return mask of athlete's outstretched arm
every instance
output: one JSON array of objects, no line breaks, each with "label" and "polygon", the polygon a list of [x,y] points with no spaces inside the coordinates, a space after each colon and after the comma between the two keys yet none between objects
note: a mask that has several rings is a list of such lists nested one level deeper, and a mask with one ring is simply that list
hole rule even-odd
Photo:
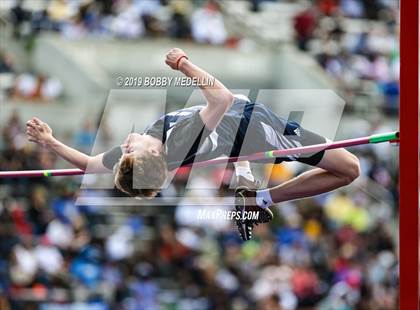
[{"label": "athlete's outstretched arm", "polygon": [[35,117],[26,123],[27,129],[28,140],[36,143],[48,149],[54,153],[75,166],[80,169],[85,170],[88,168],[90,172],[109,172],[110,170],[103,166],[102,161],[103,153],[95,156],[90,156],[68,146],[61,142],[53,136],[52,131],[48,124]]},{"label": "athlete's outstretched arm", "polygon": [[199,113],[202,119],[208,129],[212,130],[218,125],[224,114],[231,106],[234,98],[232,93],[218,80],[208,73],[191,62],[187,57],[186,53],[182,50],[177,48],[172,48],[166,56],[166,62],[172,69],[180,71],[188,77],[195,78],[199,81],[201,90],[207,101],[207,106]]}]

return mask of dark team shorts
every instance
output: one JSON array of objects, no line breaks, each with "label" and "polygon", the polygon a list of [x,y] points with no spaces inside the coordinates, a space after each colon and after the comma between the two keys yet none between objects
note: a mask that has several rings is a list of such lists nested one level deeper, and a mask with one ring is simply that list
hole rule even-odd
[{"label": "dark team shorts", "polygon": [[[248,103],[249,107],[244,110],[252,109],[252,118],[248,129],[256,131],[261,131],[261,123],[263,122],[273,129],[279,138],[280,140],[276,147],[264,145],[260,145],[261,151],[266,151],[280,149],[285,149],[318,144],[322,144],[326,142],[326,138],[316,133],[306,129],[301,126],[296,122],[287,120],[278,116],[265,105],[258,103]],[[296,161],[310,165],[315,166],[321,161],[324,155],[325,151],[320,151],[320,152],[308,154],[294,154],[291,156],[276,158],[274,163],[280,163],[284,161]],[[256,162],[274,162],[269,160],[260,160]]]}]

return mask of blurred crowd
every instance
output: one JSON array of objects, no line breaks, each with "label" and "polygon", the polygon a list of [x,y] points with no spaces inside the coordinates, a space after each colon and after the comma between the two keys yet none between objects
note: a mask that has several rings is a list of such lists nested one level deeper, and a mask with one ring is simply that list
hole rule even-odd
[{"label": "blurred crowd", "polygon": [[[0,309],[36,309],[40,303],[44,309],[64,309],[66,304],[92,309],[272,309],[287,310],[316,308],[323,310],[372,309],[395,310],[398,304],[398,260],[396,243],[398,231],[398,174],[397,149],[384,145],[356,147],[353,151],[361,161],[362,175],[354,185],[309,199],[284,203],[274,207],[275,219],[268,225],[256,226],[252,241],[242,242],[232,221],[217,219],[199,219],[199,211],[217,209],[232,210],[232,189],[228,186],[233,172],[214,169],[205,174],[190,175],[188,169],[180,170],[169,188],[161,193],[162,198],[174,196],[186,198],[169,206],[138,206],[135,211],[119,205],[105,206],[75,204],[79,196],[99,198],[123,195],[113,190],[80,190],[80,178],[0,179]],[[301,50],[312,54],[343,91],[349,106],[371,104],[371,99],[361,100],[373,93],[378,95],[384,113],[398,113],[399,86],[398,36],[396,30],[397,0],[317,0],[295,17],[296,43]],[[36,36],[39,32],[57,31],[69,39],[89,36],[135,40],[147,37],[168,37],[191,40],[199,43],[224,44],[229,40],[217,1],[166,1],[116,0],[85,1],[54,0],[34,2],[41,6],[32,10],[17,0],[9,15],[16,38]],[[16,111],[1,125],[0,152],[0,170],[24,170],[63,167],[63,163],[49,152],[27,141],[23,120]],[[49,101],[62,95],[62,84],[54,78],[18,71],[10,54],[0,51],[0,86],[10,85],[0,95],[39,101]],[[301,173],[305,166],[292,164],[255,166],[256,175],[274,186]],[[96,136],[96,124],[86,118],[77,130],[59,138],[85,152],[89,153]],[[353,137],[394,130],[378,122],[359,120],[348,134]],[[205,188],[202,192],[185,188],[188,181],[196,187]],[[257,12],[262,1],[255,0],[249,8]],[[101,142],[108,145],[113,132],[109,130]],[[202,197],[214,202],[214,206],[202,206]],[[214,189],[221,182],[222,188]]]},{"label": "blurred crowd", "polygon": [[[353,149],[361,160],[362,172],[358,185],[309,199],[283,203],[275,208],[275,220],[269,225],[257,225],[252,241],[241,242],[233,222],[221,219],[199,219],[199,210],[232,209],[232,204],[219,204],[219,200],[233,195],[229,187],[232,171],[213,170],[206,174],[191,176],[190,182],[206,190],[196,191],[185,188],[190,172],[185,169],[179,171],[170,187],[161,196],[186,197],[178,203],[165,207],[149,206],[147,215],[141,212],[145,206],[138,206],[134,213],[124,212],[124,206],[106,207],[76,204],[79,195],[101,198],[122,195],[114,191],[94,190],[80,190],[80,178],[4,179],[0,181],[0,294],[7,297],[1,301],[11,309],[31,309],[42,303],[45,309],[57,309],[69,303],[91,309],[158,309],[163,306],[178,309],[226,309],[226,304],[232,309],[300,309],[315,307],[319,309],[396,309],[398,300],[397,221],[397,166],[393,147],[366,146]],[[26,141],[23,121],[16,111],[2,127],[0,170],[49,169],[55,167],[58,160],[48,152]],[[299,164],[257,166],[256,175],[266,177],[270,185],[278,184],[301,172],[303,166]],[[74,132],[68,143],[87,148],[95,133],[94,126],[86,122],[79,132]],[[373,127],[366,122],[365,126],[357,126],[360,134],[368,134],[385,128]],[[214,200],[214,206],[199,205],[202,197]],[[221,182],[222,188],[214,189]]]},{"label": "blurred crowd", "polygon": [[363,109],[375,104],[383,109],[383,112],[392,115],[398,114],[399,100],[399,29],[397,24],[399,16],[399,1],[376,0],[372,1],[360,0],[343,0],[339,1],[327,0],[316,1],[317,5],[310,5],[295,17],[294,24],[296,35],[296,44],[302,50],[311,53],[344,93],[349,107],[356,105]]},{"label": "blurred crowd", "polygon": [[[399,1],[389,0],[319,0],[307,1],[298,1],[303,10],[294,17],[295,39],[298,48],[311,54],[334,81],[346,99],[348,109],[363,111],[378,107],[386,114],[397,115],[399,104],[399,54],[398,17]],[[9,10],[9,16],[15,37],[33,38],[40,32],[59,32],[65,37],[71,39],[86,37],[140,40],[144,38],[170,38],[191,40],[197,43],[225,45],[230,47],[237,46],[239,37],[230,36],[225,26],[225,18],[221,11],[221,4],[215,0],[202,1],[176,0],[171,1],[125,0],[76,1],[70,0],[52,0],[33,7],[25,5],[26,1],[15,1],[15,5]],[[24,72],[15,79],[13,85],[13,95],[22,98],[34,98],[46,101],[59,97],[62,93],[62,85],[57,79]],[[264,0],[252,0],[249,4],[250,11],[259,12],[262,2],[275,2]],[[8,69],[7,55],[2,55],[0,70]],[[284,0],[276,2],[285,3],[294,3]]]},{"label": "blurred crowd", "polygon": [[0,50],[0,100],[7,98],[10,99],[21,99],[34,102],[49,102],[55,100],[63,95],[63,87],[59,79],[56,78],[30,72],[20,72],[15,66],[12,55],[4,51]]},{"label": "blurred crowd", "polygon": [[227,36],[223,19],[218,2],[213,0],[205,1],[199,1],[198,4],[188,0],[175,1],[159,0],[154,1],[144,0],[109,0],[91,1],[51,0],[38,7],[28,10],[21,5],[22,1],[17,1],[15,6],[10,10],[10,18],[14,26],[14,33],[16,37],[35,35],[40,32],[45,31],[61,32],[66,38],[78,38],[88,36],[102,37],[106,38],[114,37],[126,39],[139,39],[145,37],[170,37],[180,39],[191,39],[200,43],[223,44]]}]

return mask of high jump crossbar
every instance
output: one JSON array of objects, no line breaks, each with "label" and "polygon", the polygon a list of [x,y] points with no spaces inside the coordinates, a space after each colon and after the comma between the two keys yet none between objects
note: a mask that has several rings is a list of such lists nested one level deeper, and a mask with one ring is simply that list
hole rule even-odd
[{"label": "high jump crossbar", "polygon": [[[374,144],[386,142],[399,142],[399,132],[389,132],[387,133],[375,134],[369,136],[351,139],[306,146],[263,152],[248,155],[233,157],[221,157],[204,161],[196,162],[183,166],[203,167],[231,162],[246,161],[252,161],[266,159],[271,159],[299,154],[307,154],[321,152],[319,151],[369,144]],[[88,174],[93,174],[94,172],[85,171],[80,169],[54,169],[52,170],[37,170],[15,171],[0,171],[0,178],[12,178],[35,177],[68,176]]]}]

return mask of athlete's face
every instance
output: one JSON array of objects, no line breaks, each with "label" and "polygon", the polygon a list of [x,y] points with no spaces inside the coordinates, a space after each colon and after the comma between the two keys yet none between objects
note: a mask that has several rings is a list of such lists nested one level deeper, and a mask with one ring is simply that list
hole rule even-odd
[{"label": "athlete's face", "polygon": [[156,139],[151,136],[144,134],[132,133],[127,136],[124,145],[126,153],[135,153],[142,156],[145,152],[149,152],[157,156],[160,152],[160,141]]}]

